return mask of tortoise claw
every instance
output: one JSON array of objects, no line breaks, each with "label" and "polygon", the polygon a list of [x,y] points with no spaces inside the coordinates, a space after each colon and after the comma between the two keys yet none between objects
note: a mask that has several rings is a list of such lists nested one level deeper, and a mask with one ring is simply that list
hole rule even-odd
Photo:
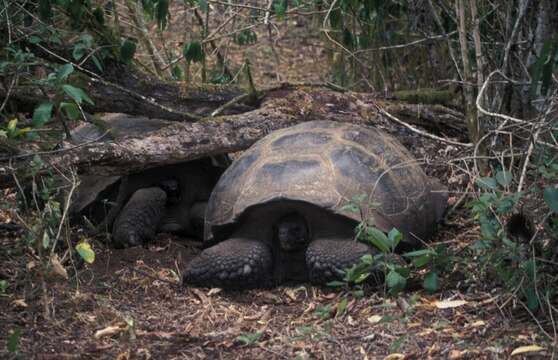
[{"label": "tortoise claw", "polygon": [[141,189],[135,192],[125,206],[114,224],[113,231],[113,239],[115,247],[124,247],[140,245],[153,239],[157,229],[165,211],[166,193],[158,187]]},{"label": "tortoise claw", "polygon": [[367,254],[372,254],[371,247],[363,243],[350,240],[327,240],[314,240],[309,246],[306,252],[306,261],[310,282],[317,284],[325,284],[330,281],[342,279],[342,271],[358,263],[361,257]]},{"label": "tortoise claw", "polygon": [[184,275],[184,284],[201,287],[218,287],[228,289],[244,289],[271,286],[272,273],[272,255],[268,246],[259,241],[246,239],[229,239],[205,250],[190,263]]}]

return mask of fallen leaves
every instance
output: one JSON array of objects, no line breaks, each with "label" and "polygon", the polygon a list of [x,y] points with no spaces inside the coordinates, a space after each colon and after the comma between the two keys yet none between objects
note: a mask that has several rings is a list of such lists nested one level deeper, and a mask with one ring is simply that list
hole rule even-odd
[{"label": "fallen leaves", "polygon": [[467,304],[467,301],[463,300],[442,300],[440,301],[436,301],[434,302],[434,306],[439,309],[444,309],[455,308],[463,306]]},{"label": "fallen leaves", "polygon": [[542,347],[537,345],[530,345],[526,346],[522,346],[517,348],[512,351],[511,356],[521,355],[523,354],[540,352],[545,350],[546,349]]},{"label": "fallen leaves", "polygon": [[67,280],[69,279],[67,271],[61,263],[59,258],[57,254],[55,254],[55,255],[51,257],[50,262],[53,272],[64,279]]},{"label": "fallen leaves", "polygon": [[381,321],[383,317],[379,315],[373,315],[369,317],[368,316],[367,321],[372,324],[376,324],[380,322]]},{"label": "fallen leaves", "polygon": [[127,331],[127,329],[124,325],[124,327],[118,326],[109,326],[105,328],[95,332],[94,337],[97,339],[99,339],[106,336],[111,336]]}]

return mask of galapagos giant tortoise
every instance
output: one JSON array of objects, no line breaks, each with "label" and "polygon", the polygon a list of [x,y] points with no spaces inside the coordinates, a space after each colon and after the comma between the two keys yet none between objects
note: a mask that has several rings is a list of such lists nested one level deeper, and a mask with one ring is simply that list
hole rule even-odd
[{"label": "galapagos giant tortoise", "polygon": [[[446,207],[448,193],[443,186],[426,175],[411,154],[393,137],[377,129],[329,121],[312,121],[289,128],[273,132],[253,145],[225,171],[213,191],[208,204],[205,222],[205,250],[189,264],[184,275],[186,285],[232,288],[266,287],[288,280],[299,280],[322,284],[340,276],[338,271],[354,265],[363,255],[373,252],[368,245],[355,241],[355,226],[363,220],[371,221],[384,232],[396,227],[403,235],[403,243],[411,247],[431,237]],[[346,205],[355,197],[363,194],[369,197],[361,212],[350,211]]]},{"label": "galapagos giant tortoise", "polygon": [[[113,244],[118,247],[138,245],[147,242],[152,239],[157,231],[171,232],[203,237],[203,221],[207,201],[214,186],[224,170],[225,162],[215,159],[205,158],[199,160],[157,167],[126,176],[109,176],[87,175],[80,178],[81,183],[72,202],[71,214],[75,217],[86,216],[102,230],[112,230]],[[108,114],[101,119],[108,131],[99,126],[91,124],[83,124],[71,132],[73,142],[82,144],[91,141],[110,141],[127,137],[140,137],[169,125],[173,123],[164,120],[118,114]]]}]

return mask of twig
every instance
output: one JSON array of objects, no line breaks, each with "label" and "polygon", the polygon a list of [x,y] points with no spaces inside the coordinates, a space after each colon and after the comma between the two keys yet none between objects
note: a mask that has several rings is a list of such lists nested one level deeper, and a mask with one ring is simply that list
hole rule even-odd
[{"label": "twig", "polygon": [[457,31],[453,31],[445,34],[435,35],[428,37],[423,38],[407,43],[388,46],[384,46],[376,48],[370,48],[358,50],[353,53],[356,54],[367,52],[376,51],[382,51],[396,49],[400,49],[408,47],[413,46],[426,42],[439,39],[444,39],[452,36],[457,33]]},{"label": "twig", "polygon": [[418,129],[407,123],[399,119],[386,111],[378,105],[374,104],[378,111],[399,124],[404,126],[414,132],[423,136],[442,142],[454,145],[465,147],[471,147],[474,145],[470,143],[463,143],[443,138]]},{"label": "twig", "polygon": [[246,99],[251,95],[247,94],[242,94],[232,99],[219,107],[214,111],[211,113],[211,117],[213,117],[217,116],[223,112],[226,109],[233,105]]},{"label": "twig", "polygon": [[70,206],[73,194],[80,182],[76,177],[75,173],[72,170],[72,185],[70,190],[67,196],[62,217],[60,221],[57,233],[52,246],[50,256],[52,257],[56,248],[57,243],[59,240],[63,225],[65,224],[66,217],[68,216]]}]

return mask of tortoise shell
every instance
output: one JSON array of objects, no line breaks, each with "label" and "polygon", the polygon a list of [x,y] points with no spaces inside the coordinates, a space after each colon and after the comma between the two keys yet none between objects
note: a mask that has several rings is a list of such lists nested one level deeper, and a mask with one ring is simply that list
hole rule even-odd
[{"label": "tortoise shell", "polygon": [[[257,142],[232,164],[221,177],[213,191],[207,209],[205,224],[205,241],[213,243],[224,240],[223,229],[233,227],[244,212],[254,206],[282,200],[300,201],[309,203],[358,222],[365,220],[386,232],[395,227],[404,234],[404,242],[413,244],[431,237],[447,203],[447,193],[442,185],[427,176],[409,151],[402,146],[395,138],[378,129],[330,121],[311,121],[273,132]],[[367,198],[359,205],[361,212],[345,205],[354,203],[356,198]]]}]

